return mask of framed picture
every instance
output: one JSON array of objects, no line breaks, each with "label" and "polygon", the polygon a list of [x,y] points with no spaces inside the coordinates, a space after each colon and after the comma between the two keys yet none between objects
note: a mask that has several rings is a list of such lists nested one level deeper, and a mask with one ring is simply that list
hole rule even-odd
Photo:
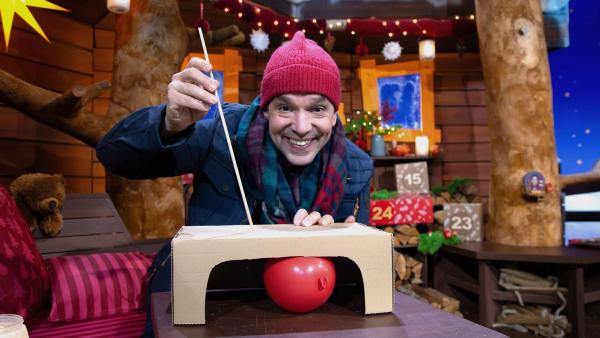
[{"label": "framed picture", "polygon": [[369,111],[377,111],[380,115],[384,126],[400,126],[394,134],[384,136],[387,141],[397,140],[404,142],[414,142],[416,136],[428,136],[431,143],[439,143],[441,139],[441,133],[439,129],[435,129],[433,78],[434,65],[433,61],[413,61],[381,65],[377,65],[375,60],[371,59],[360,60],[359,74],[361,81],[363,104],[363,109]]},{"label": "framed picture", "polygon": [[[218,90],[218,93],[222,103],[224,102],[239,103],[239,74],[242,70],[242,58],[237,50],[229,49],[224,49],[223,54],[209,54],[209,58],[213,68],[213,77],[221,84]],[[179,70],[183,70],[187,65],[192,57],[204,58],[204,53],[189,53],[184,59]],[[213,105],[205,118],[211,118],[218,114],[217,105]]]}]

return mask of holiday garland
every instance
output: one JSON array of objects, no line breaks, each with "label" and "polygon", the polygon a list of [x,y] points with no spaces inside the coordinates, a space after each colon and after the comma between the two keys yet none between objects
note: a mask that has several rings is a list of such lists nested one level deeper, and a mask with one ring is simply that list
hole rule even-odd
[{"label": "holiday garland", "polygon": [[420,234],[418,238],[419,242],[417,249],[420,253],[432,255],[438,251],[443,245],[457,245],[461,242],[457,235],[449,230],[444,230],[444,232],[438,230],[427,233]]}]

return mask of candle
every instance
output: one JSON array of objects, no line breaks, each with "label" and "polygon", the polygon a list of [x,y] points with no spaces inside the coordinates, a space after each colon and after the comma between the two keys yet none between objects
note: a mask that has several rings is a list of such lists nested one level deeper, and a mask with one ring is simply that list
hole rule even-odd
[{"label": "candle", "polygon": [[419,41],[419,58],[422,60],[431,60],[435,58],[436,51],[435,46],[435,41],[430,39],[425,39],[427,40],[423,40]]},{"label": "candle", "polygon": [[107,9],[112,12],[118,14],[128,13],[130,6],[130,0],[107,0]]},{"label": "candle", "polygon": [[417,156],[428,156],[429,154],[429,141],[427,136],[417,136],[415,139],[415,152]]}]

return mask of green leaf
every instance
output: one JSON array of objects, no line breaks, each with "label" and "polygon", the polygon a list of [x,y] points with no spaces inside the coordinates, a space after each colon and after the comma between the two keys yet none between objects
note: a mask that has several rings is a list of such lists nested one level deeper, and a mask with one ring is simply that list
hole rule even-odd
[{"label": "green leaf", "polygon": [[433,193],[438,194],[442,192],[446,192],[448,190],[445,187],[441,186],[434,186],[436,187],[432,187],[431,190]]},{"label": "green leaf", "polygon": [[434,232],[426,234],[419,235],[419,244],[417,250],[422,253],[432,255],[440,249],[444,243],[444,239],[443,234],[439,231],[434,231]]},{"label": "green leaf", "polygon": [[455,178],[449,183],[447,187],[447,191],[452,194],[456,193],[460,187],[470,184],[472,180],[468,178],[462,178],[459,177]]},{"label": "green leaf", "polygon": [[397,191],[389,191],[386,189],[381,189],[383,190],[374,191],[371,195],[371,199],[375,200],[379,200],[390,199],[395,197],[399,195]]},{"label": "green leaf", "polygon": [[455,235],[448,239],[444,238],[443,232],[438,230],[430,233],[425,234],[421,234],[418,236],[419,242],[417,249],[420,253],[432,255],[436,253],[443,245],[457,245],[461,242],[459,238]]}]

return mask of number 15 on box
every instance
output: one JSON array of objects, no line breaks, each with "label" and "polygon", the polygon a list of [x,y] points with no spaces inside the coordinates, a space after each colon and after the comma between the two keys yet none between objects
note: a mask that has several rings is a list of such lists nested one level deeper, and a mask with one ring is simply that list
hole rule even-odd
[{"label": "number 15 on box", "polygon": [[397,190],[399,193],[428,194],[429,192],[428,169],[426,162],[414,162],[416,163],[398,164],[395,165],[396,181]]}]

